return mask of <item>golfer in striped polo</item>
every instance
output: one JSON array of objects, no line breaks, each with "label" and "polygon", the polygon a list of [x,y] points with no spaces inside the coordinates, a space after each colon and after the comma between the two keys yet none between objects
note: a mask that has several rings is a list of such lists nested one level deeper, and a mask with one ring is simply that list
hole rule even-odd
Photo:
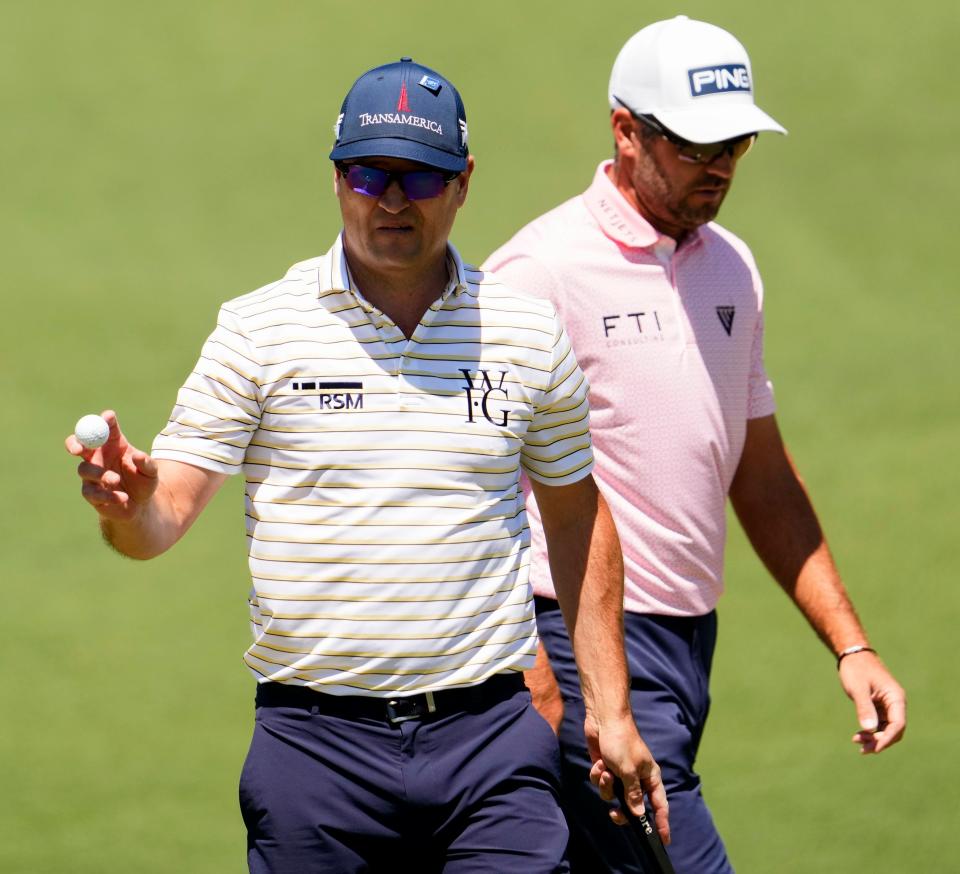
[{"label": "golfer in striped polo", "polygon": [[629,705],[622,635],[622,559],[610,513],[593,483],[586,382],[551,304],[519,294],[464,263],[447,239],[473,173],[461,96],[443,76],[406,58],[361,75],[343,102],[331,156],[344,229],[326,255],[296,264],[281,280],[226,304],[150,456],[128,444],[112,412],[107,446],[91,452],[68,438],[68,450],[79,456],[84,498],[96,508],[108,542],[125,555],[145,559],[162,553],[181,537],[230,474],[245,475],[252,641],[244,660],[258,682],[256,723],[240,786],[251,872],[459,871],[565,872],[566,825],[557,803],[559,752],[551,728],[533,709],[522,676],[534,664],[537,642],[528,568],[529,535],[519,475],[532,481],[548,536],[553,575],[581,671],[595,781],[610,799],[613,774],[622,775],[631,807],[639,814],[647,792],[663,837],[668,837],[666,803],[657,767],[634,727]]}]

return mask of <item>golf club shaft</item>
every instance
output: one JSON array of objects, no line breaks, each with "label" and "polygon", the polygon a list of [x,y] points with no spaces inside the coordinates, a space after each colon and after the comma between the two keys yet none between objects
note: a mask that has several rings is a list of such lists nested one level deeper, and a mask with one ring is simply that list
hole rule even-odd
[{"label": "golf club shaft", "polygon": [[632,813],[626,802],[623,783],[620,779],[616,778],[614,787],[617,800],[622,811],[627,818],[628,822],[627,826],[634,838],[634,843],[644,864],[645,870],[653,874],[676,874],[654,824],[648,817],[646,813],[638,817]]}]

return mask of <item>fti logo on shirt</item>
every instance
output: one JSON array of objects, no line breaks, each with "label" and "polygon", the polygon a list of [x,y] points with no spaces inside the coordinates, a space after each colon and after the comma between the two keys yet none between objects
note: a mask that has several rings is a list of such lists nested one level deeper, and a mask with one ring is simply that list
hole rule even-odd
[{"label": "fti logo on shirt", "polygon": [[742,65],[720,65],[713,67],[707,67],[688,70],[688,75],[691,91],[691,95],[695,97],[710,94],[729,92],[751,92],[750,78],[747,68]]},{"label": "fti logo on shirt", "polygon": [[607,314],[602,316],[602,324],[606,346],[611,347],[636,345],[652,342],[663,342],[665,338],[659,314],[656,310],[645,310],[632,312]]}]

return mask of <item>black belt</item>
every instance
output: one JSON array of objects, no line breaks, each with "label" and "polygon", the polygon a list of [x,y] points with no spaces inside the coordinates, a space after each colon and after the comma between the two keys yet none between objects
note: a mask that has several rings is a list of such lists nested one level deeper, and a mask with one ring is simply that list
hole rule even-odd
[{"label": "black belt", "polygon": [[508,698],[525,687],[522,672],[500,673],[478,685],[389,698],[350,695],[340,696],[317,691],[310,687],[271,682],[259,683],[256,693],[256,707],[296,707],[345,718],[368,718],[396,724],[433,715],[447,715],[456,711],[478,712]]}]

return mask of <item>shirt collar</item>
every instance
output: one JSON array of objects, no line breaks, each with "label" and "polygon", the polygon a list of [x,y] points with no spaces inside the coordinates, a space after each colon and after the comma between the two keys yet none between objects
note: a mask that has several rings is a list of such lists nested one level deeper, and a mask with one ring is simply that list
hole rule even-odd
[{"label": "shirt collar", "polygon": [[[341,230],[326,257],[326,270],[321,270],[318,297],[327,293],[348,291],[353,293],[364,305],[368,305],[362,295],[353,283],[343,245],[343,233]],[[464,264],[459,253],[452,243],[447,242],[447,264],[449,280],[440,297],[445,300],[452,294],[458,295],[467,288]]]},{"label": "shirt collar", "polygon": [[[622,194],[607,175],[607,169],[614,163],[609,159],[599,164],[591,185],[583,194],[584,203],[606,236],[622,246],[629,248],[670,248],[670,238],[657,231]],[[699,228],[685,236],[682,245],[684,249],[699,238]]]},{"label": "shirt collar", "polygon": [[467,283],[465,272],[464,264],[458,251],[452,243],[447,242],[447,262],[450,279],[446,288],[443,293],[444,299],[451,294],[458,295],[467,289]]}]

